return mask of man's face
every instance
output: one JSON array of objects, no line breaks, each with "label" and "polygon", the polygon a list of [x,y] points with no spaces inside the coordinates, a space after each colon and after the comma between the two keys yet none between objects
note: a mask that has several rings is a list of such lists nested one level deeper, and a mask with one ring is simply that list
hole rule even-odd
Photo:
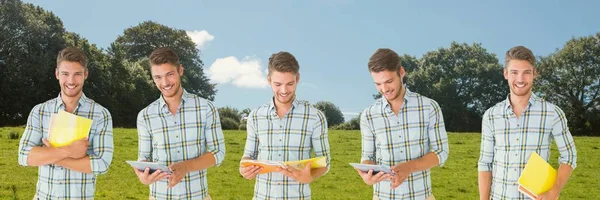
[{"label": "man's face", "polygon": [[270,75],[266,78],[273,91],[274,96],[276,101],[283,104],[287,104],[292,102],[294,100],[296,88],[299,81],[300,75],[289,72],[282,72],[272,71]]},{"label": "man's face", "polygon": [[525,96],[530,94],[532,90],[534,78],[538,75],[533,65],[531,65],[528,61],[524,60],[510,60],[504,70],[504,76],[508,83],[512,94],[518,96]]},{"label": "man's face", "polygon": [[167,98],[174,97],[181,89],[181,77],[183,74],[183,66],[178,67],[169,63],[166,63],[158,65],[151,65],[151,72],[152,78],[157,87],[160,91],[163,97]]},{"label": "man's face", "polygon": [[67,97],[78,97],[82,93],[82,89],[84,84],[84,82],[88,75],[88,72],[86,68],[78,62],[63,61],[60,62],[55,71],[55,77],[59,80],[59,84],[61,89],[61,94]]},{"label": "man's face", "polygon": [[401,67],[399,71],[392,71],[386,70],[378,72],[370,72],[377,89],[387,101],[397,100],[401,94],[401,92],[403,85],[402,80],[405,75],[404,67]]}]

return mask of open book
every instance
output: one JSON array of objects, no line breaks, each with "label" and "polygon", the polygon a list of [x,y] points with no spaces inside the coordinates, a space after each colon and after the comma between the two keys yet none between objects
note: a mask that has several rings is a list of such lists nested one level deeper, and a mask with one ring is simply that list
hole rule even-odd
[{"label": "open book", "polygon": [[92,124],[93,120],[83,117],[61,110],[56,114],[52,114],[49,126],[48,135],[48,139],[51,145],[55,147],[60,147],[68,145],[77,140],[80,140],[88,137]]},{"label": "open book", "polygon": [[275,172],[278,167],[285,168],[289,167],[293,167],[297,169],[303,169],[307,163],[311,162],[311,168],[319,168],[327,166],[326,158],[326,156],[319,157],[308,159],[296,161],[292,161],[282,162],[276,161],[254,160],[243,160],[239,163],[244,167],[251,166],[259,166],[263,168],[259,173],[262,174],[266,173]]},{"label": "open book", "polygon": [[540,156],[535,152],[531,154],[531,155],[521,175],[518,180],[519,186],[519,191],[532,199],[536,199],[538,195],[548,191],[552,188],[555,183],[557,175],[557,171],[548,163]]}]

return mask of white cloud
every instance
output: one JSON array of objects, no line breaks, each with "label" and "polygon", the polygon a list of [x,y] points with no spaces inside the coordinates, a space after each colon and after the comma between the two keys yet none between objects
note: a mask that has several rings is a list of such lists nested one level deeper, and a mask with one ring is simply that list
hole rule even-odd
[{"label": "white cloud", "polygon": [[209,33],[205,30],[197,31],[199,30],[195,30],[191,31],[186,31],[187,34],[197,46],[198,48],[202,48],[209,42],[213,40],[214,40],[214,36]]},{"label": "white cloud", "polygon": [[259,59],[255,57],[246,57],[240,61],[236,57],[230,56],[223,58],[219,58],[214,62],[210,66],[207,70],[207,73],[212,82],[220,84],[230,83],[238,87],[247,88],[265,88],[268,86],[265,73],[261,69],[262,67]]}]

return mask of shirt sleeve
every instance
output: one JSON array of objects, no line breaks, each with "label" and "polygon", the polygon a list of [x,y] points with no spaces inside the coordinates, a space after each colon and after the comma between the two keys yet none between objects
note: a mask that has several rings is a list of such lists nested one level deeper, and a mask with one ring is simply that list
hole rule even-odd
[{"label": "shirt sleeve", "polygon": [[317,117],[316,123],[313,127],[313,132],[311,138],[314,152],[316,157],[326,156],[327,168],[326,174],[330,168],[330,163],[331,157],[329,144],[328,139],[328,130],[326,118],[322,112],[316,109]]},{"label": "shirt sleeve", "polygon": [[92,152],[88,153],[90,161],[92,173],[97,175],[100,174],[104,174],[107,172],[112,161],[114,148],[113,141],[113,125],[111,115],[108,110],[104,109],[101,112],[101,118],[96,125],[96,133],[91,133],[92,137],[90,141],[92,148]]},{"label": "shirt sleeve", "polygon": [[42,127],[40,119],[41,105],[36,105],[31,111],[28,117],[27,123],[19,144],[18,163],[23,166],[28,166],[27,162],[28,158],[30,152],[33,147],[41,146],[42,142],[43,133],[42,132]]},{"label": "shirt sleeve", "polygon": [[248,157],[253,160],[256,160],[258,156],[258,152],[259,142],[256,130],[255,124],[256,122],[254,118],[255,118],[257,110],[253,110],[255,111],[250,112],[247,118],[246,123],[246,131],[247,133],[245,146],[243,156],[241,157]]},{"label": "shirt sleeve", "polygon": [[491,114],[493,111],[491,108],[484,113],[482,120],[481,143],[480,150],[480,156],[478,162],[478,171],[492,171],[492,165],[494,157],[494,151],[495,139],[493,134],[493,130],[491,126],[492,122]]},{"label": "shirt sleeve", "polygon": [[370,109],[366,109],[361,113],[360,118],[360,126],[362,146],[361,155],[361,163],[367,160],[371,161],[376,162],[375,142],[376,142],[375,134],[371,128],[372,124],[372,118],[368,111]]},{"label": "shirt sleeve", "polygon": [[205,131],[206,139],[206,148],[207,152],[211,152],[214,157],[216,162],[216,166],[220,166],[224,159],[225,155],[225,141],[223,133],[220,122],[219,114],[217,109],[213,105],[211,102],[207,101],[208,111],[206,114],[206,126],[204,127]]},{"label": "shirt sleeve", "polygon": [[147,124],[146,122],[148,121],[147,116],[145,113],[145,109],[138,114],[136,126],[138,134],[138,161],[142,161],[157,162],[153,158],[152,152],[153,144],[152,136],[151,135],[150,130],[148,130]]},{"label": "shirt sleeve", "polygon": [[431,103],[432,109],[429,115],[428,135],[429,139],[430,151],[434,153],[438,156],[439,166],[443,166],[447,160],[449,153],[449,149],[447,133],[445,127],[443,116],[442,112],[439,106],[436,102],[432,100]]},{"label": "shirt sleeve", "polygon": [[567,120],[563,111],[559,108],[555,106],[556,117],[553,124],[552,134],[558,148],[560,155],[558,160],[559,164],[565,164],[570,165],[574,170],[576,167],[577,157],[577,153],[575,145],[574,140],[568,128]]}]

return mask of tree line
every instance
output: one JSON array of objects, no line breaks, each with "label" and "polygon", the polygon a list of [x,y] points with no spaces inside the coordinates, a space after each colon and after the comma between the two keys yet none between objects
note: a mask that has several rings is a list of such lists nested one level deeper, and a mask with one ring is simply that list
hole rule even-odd
[{"label": "tree line", "polygon": [[[182,85],[188,91],[213,101],[217,91],[204,73],[200,52],[184,30],[172,28],[152,21],[146,21],[126,29],[105,50],[98,47],[76,33],[67,31],[58,17],[42,8],[16,0],[0,0],[0,91],[0,126],[12,126],[25,124],[28,114],[34,105],[58,96],[60,89],[54,76],[57,52],[68,46],[78,46],[88,55],[90,74],[85,84],[84,93],[111,111],[115,127],[134,127],[137,114],[144,107],[158,98],[160,94],[150,78],[147,57],[156,47],[169,46],[177,52],[185,69]],[[427,52],[419,59],[411,55],[402,55],[402,64],[408,73],[404,81],[409,89],[436,100],[442,109],[447,130],[457,132],[479,132],[481,128],[481,116],[486,109],[507,98],[508,86],[502,74],[504,61],[499,61],[497,55],[489,52],[479,43],[470,44],[453,42],[450,46]],[[600,32],[590,36],[574,38],[566,42],[564,46],[549,55],[539,56],[537,66],[539,73],[534,86],[534,93],[562,108],[567,116],[571,132],[575,135],[600,135]],[[325,113],[330,128],[345,130],[359,129],[359,117],[346,121],[338,107],[331,102],[322,101],[312,104]],[[223,107],[219,109],[222,126],[226,129],[245,129],[245,118],[251,109],[238,110],[231,107]],[[381,97],[376,94],[372,96],[376,99]]]}]

